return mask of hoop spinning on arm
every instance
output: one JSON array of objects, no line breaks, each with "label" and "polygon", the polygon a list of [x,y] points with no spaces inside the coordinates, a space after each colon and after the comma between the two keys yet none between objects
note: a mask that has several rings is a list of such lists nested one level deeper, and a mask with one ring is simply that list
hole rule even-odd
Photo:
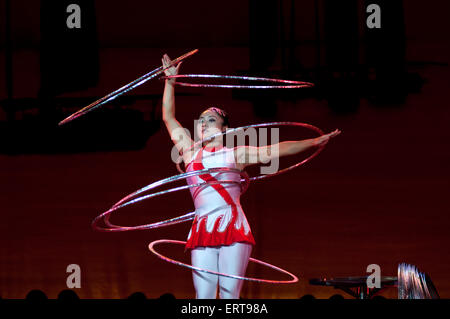
[{"label": "hoop spinning on arm", "polygon": [[181,86],[190,87],[217,88],[226,88],[249,89],[283,89],[302,88],[313,87],[314,84],[307,82],[288,80],[269,78],[260,77],[242,76],[220,75],[204,74],[185,74],[183,75],[162,76],[161,79],[167,79],[190,78],[204,78],[225,79],[229,79],[249,81],[258,81],[278,83],[282,83],[285,85],[242,85],[220,84],[200,84],[181,82],[176,82],[174,83]]},{"label": "hoop spinning on arm", "polygon": [[[312,130],[316,132],[320,135],[322,135],[325,133],[320,129],[310,124],[295,122],[268,122],[270,123],[265,123],[249,125],[236,128],[230,129],[224,132],[220,132],[202,140],[195,142],[188,150],[188,151],[203,143],[214,139],[214,138],[246,129],[251,128],[256,128],[274,126],[291,126],[304,127]],[[279,175],[293,169],[306,163],[311,160],[319,154],[323,149],[326,145],[322,145],[311,155],[305,159],[300,162],[289,167],[283,169],[271,174],[267,174],[249,178],[249,181],[259,180],[270,177],[274,176]],[[177,160],[177,168],[180,173],[184,173],[179,164],[180,160]]]},{"label": "hoop spinning on arm", "polygon": [[168,68],[180,62],[186,58],[198,52],[198,49],[195,49],[171,61],[169,65],[165,68],[161,66],[149,72],[135,80],[129,83],[107,95],[103,97],[83,108],[64,119],[57,124],[60,126],[73,120],[116,98],[123,94],[128,92],[137,87],[143,84],[153,78],[161,74]]}]

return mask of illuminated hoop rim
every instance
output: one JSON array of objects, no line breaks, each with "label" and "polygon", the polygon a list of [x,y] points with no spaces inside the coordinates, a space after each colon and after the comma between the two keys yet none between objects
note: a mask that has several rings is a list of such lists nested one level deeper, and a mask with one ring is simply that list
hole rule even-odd
[{"label": "illuminated hoop rim", "polygon": [[[310,124],[297,122],[268,122],[270,123],[265,123],[249,125],[236,128],[230,129],[226,131],[217,133],[209,137],[199,141],[195,142],[190,148],[185,151],[189,151],[194,148],[198,145],[201,145],[205,142],[212,140],[217,137],[236,132],[237,131],[246,129],[251,128],[256,128],[272,126],[298,126],[307,128],[312,130],[316,132],[320,135],[325,134],[322,130]],[[306,163],[311,160],[319,154],[324,148],[325,144],[321,145],[315,152],[305,159],[295,164],[271,174],[268,174],[251,177],[250,176],[249,181],[259,180],[270,177],[282,174]],[[177,160],[176,159],[177,165],[176,163],[177,168],[180,173],[184,173],[180,166],[180,161],[181,157],[180,154]]]},{"label": "illuminated hoop rim", "polygon": [[143,84],[153,78],[163,73],[167,69],[180,62],[190,56],[198,52],[198,49],[195,49],[173,60],[165,67],[161,66],[149,72],[116,90],[111,93],[97,100],[85,107],[72,114],[63,120],[59,122],[60,126],[73,120],[104,104],[137,87]]},{"label": "illuminated hoop rim", "polygon": [[[247,190],[249,183],[247,172],[237,169],[219,167],[221,168],[212,168],[193,171],[169,177],[150,184],[130,194],[123,198],[115,204],[108,210],[99,215],[93,220],[92,225],[93,229],[106,232],[115,232],[135,230],[155,229],[160,227],[172,225],[194,219],[195,215],[195,212],[191,212],[177,217],[153,223],[136,226],[121,226],[112,224],[109,220],[111,214],[115,211],[119,209],[146,199],[194,187],[201,187],[205,185],[222,184],[236,184],[241,185],[241,194]],[[144,195],[134,199],[132,198],[142,193],[160,186],[183,179],[204,174],[214,173],[215,172],[221,173],[228,172],[239,174],[242,178],[238,181],[227,180],[210,182],[205,182],[194,184],[180,186],[150,194]],[[110,228],[102,227],[98,225],[102,218],[105,225],[106,225]]]},{"label": "illuminated hoop rim", "polygon": [[285,270],[273,265],[263,261],[253,258],[251,258],[248,260],[268,267],[284,274],[286,274],[292,278],[291,280],[281,281],[240,276],[227,274],[213,271],[197,267],[178,261],[169,258],[157,252],[154,247],[159,244],[166,243],[183,244],[183,246],[187,242],[176,240],[162,239],[151,242],[148,247],[151,252],[161,259],[176,265],[182,266],[190,269],[207,273],[226,277],[240,280],[244,280],[262,283],[281,284],[289,284],[298,282],[298,277],[291,273]]},{"label": "illuminated hoop rim", "polygon": [[160,79],[167,79],[190,78],[205,78],[224,79],[228,79],[250,81],[259,81],[277,83],[283,83],[279,85],[240,85],[218,84],[200,84],[181,82],[176,81],[175,84],[182,86],[189,87],[221,88],[253,89],[272,89],[276,88],[281,89],[304,88],[308,87],[312,87],[315,85],[313,83],[301,81],[287,80],[271,78],[260,77],[244,76],[220,75],[208,74],[182,74],[178,75],[164,76]]}]

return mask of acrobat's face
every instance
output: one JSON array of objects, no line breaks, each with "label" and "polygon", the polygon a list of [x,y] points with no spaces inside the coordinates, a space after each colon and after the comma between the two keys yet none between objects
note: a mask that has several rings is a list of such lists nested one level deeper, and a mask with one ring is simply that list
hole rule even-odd
[{"label": "acrobat's face", "polygon": [[223,119],[215,112],[207,110],[201,114],[197,123],[197,133],[200,139],[204,139],[209,137],[217,133],[221,132],[227,128],[226,126],[223,126]]}]

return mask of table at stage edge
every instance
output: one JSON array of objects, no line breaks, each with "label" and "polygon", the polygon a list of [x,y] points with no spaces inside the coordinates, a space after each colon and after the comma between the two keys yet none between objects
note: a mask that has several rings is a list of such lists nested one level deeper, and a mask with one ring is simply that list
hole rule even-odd
[{"label": "table at stage edge", "polygon": [[367,283],[368,276],[361,276],[359,277],[353,277],[325,278],[317,278],[309,280],[309,284],[313,285],[334,287],[336,289],[340,289],[344,291],[354,297],[358,299],[368,299],[372,298],[375,294],[386,288],[393,287],[397,287],[397,277],[392,277],[382,276],[380,279],[380,288],[368,288]]}]

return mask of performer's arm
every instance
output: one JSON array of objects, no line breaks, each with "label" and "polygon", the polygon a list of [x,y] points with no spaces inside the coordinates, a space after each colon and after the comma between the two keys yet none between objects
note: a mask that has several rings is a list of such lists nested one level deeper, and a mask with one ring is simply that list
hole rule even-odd
[{"label": "performer's arm", "polygon": [[[175,98],[174,93],[175,79],[165,79],[165,86],[163,95],[162,110],[162,114],[163,120],[170,135],[172,140],[180,153],[182,153],[191,146],[193,142],[185,130],[181,125],[175,118]],[[180,62],[177,67],[171,67],[164,71],[167,76],[178,74],[178,70],[181,64]],[[165,54],[162,59],[163,66],[166,67],[170,62],[170,58]]]},{"label": "performer's arm", "polygon": [[297,154],[313,147],[316,147],[324,145],[329,141],[329,139],[341,133],[338,129],[328,134],[325,134],[319,137],[315,138],[296,141],[286,141],[271,145],[258,147],[250,146],[240,146],[235,149],[235,154],[236,162],[239,163],[242,168],[254,164],[266,163],[274,158]]}]

